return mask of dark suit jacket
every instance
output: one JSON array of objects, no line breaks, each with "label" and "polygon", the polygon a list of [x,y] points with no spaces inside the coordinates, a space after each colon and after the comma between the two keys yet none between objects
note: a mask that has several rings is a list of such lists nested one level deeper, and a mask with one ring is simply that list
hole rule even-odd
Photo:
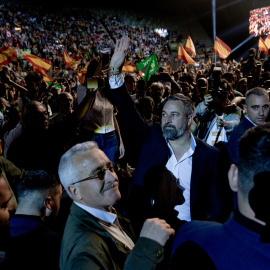
[{"label": "dark suit jacket", "polygon": [[[149,169],[156,165],[163,165],[165,166],[171,154],[162,133],[161,125],[158,122],[150,126],[141,118],[133,102],[124,86],[110,90],[112,103],[116,106],[119,112],[119,116],[129,129],[135,136],[140,145],[140,156],[137,165],[132,185],[129,194],[129,201],[126,214],[131,220],[133,225],[136,223],[140,223],[148,216],[144,211],[145,207],[143,197],[143,182],[144,176]],[[208,145],[200,140],[196,138],[196,147],[193,156],[193,160],[191,180],[190,198],[191,218],[202,220],[216,220],[219,207],[218,193],[216,184],[217,174],[218,149]],[[140,228],[138,226],[137,234]]]}]

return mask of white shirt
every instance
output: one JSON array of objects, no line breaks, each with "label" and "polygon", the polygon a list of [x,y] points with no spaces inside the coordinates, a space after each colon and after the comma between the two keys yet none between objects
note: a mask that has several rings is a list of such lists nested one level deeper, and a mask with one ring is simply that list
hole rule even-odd
[{"label": "white shirt", "polygon": [[105,211],[95,208],[90,207],[76,202],[74,201],[75,204],[84,210],[97,218],[106,222],[112,224],[114,223],[117,217],[117,215],[113,213]]},{"label": "white shirt", "polygon": [[[115,130],[113,116],[113,106],[109,100],[105,97],[102,89],[98,89],[97,92],[96,96],[95,101],[92,107],[87,113],[84,118],[84,128],[95,132],[96,133],[100,133],[105,134],[111,132]],[[87,90],[85,86],[81,85],[77,88],[77,94],[78,104],[80,104],[84,98]]]},{"label": "white shirt", "polygon": [[186,153],[182,156],[180,160],[178,162],[172,148],[169,143],[168,141],[167,144],[172,154],[168,161],[166,165],[166,168],[173,173],[175,177],[179,180],[179,183],[182,188],[180,189],[184,188],[183,197],[184,195],[185,200],[184,204],[180,205],[176,205],[174,209],[179,212],[177,217],[182,220],[191,221],[190,204],[190,188],[192,168],[192,157],[195,150],[196,145],[196,141],[191,133],[191,144],[189,148]]}]

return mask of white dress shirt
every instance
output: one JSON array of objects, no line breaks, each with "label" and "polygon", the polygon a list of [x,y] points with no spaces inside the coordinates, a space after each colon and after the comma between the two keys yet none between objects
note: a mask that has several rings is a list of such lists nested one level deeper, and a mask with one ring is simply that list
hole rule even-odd
[{"label": "white dress shirt", "polygon": [[190,204],[190,188],[192,168],[192,157],[195,150],[196,144],[196,142],[192,134],[190,134],[191,138],[191,143],[189,148],[179,161],[178,162],[171,146],[170,145],[168,141],[167,143],[169,148],[172,154],[168,161],[166,165],[166,168],[173,173],[175,177],[179,180],[179,183],[181,187],[181,189],[184,189],[183,195],[185,199],[185,202],[181,205],[176,205],[174,209],[179,212],[177,217],[181,220],[191,221]]}]

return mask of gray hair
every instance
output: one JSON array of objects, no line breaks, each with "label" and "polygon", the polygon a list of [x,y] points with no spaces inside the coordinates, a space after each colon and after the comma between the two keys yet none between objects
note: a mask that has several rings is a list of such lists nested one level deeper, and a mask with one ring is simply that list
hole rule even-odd
[{"label": "gray hair", "polygon": [[182,101],[182,102],[184,106],[184,112],[187,118],[190,115],[194,115],[195,107],[193,101],[188,97],[180,93],[179,93],[172,95],[165,99],[162,105],[164,106],[168,101]]},{"label": "gray hair", "polygon": [[58,174],[61,182],[66,191],[71,198],[71,195],[68,189],[68,186],[75,182],[81,180],[79,179],[78,178],[78,169],[81,169],[76,166],[78,164],[74,164],[73,157],[81,152],[85,152],[90,151],[98,147],[96,143],[92,141],[88,141],[83,143],[77,144],[70,149],[61,157],[58,169]]},{"label": "gray hair", "polygon": [[151,84],[150,88],[151,90],[157,88],[162,88],[160,89],[164,90],[164,85],[160,82],[155,82]]}]

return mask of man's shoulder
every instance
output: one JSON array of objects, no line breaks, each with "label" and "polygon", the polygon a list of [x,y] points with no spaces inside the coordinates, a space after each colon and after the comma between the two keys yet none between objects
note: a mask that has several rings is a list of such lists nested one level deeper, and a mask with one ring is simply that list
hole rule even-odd
[{"label": "man's shoulder", "polygon": [[178,246],[184,242],[189,241],[193,241],[197,243],[202,243],[205,241],[209,241],[213,239],[214,235],[220,235],[220,233],[223,229],[223,224],[217,222],[209,221],[198,221],[194,220],[184,224],[178,231],[174,241],[174,249]]},{"label": "man's shoulder", "polygon": [[[96,269],[98,265],[100,269],[113,269],[112,265],[114,261],[118,261],[117,251],[121,244],[112,237],[98,221],[99,220],[73,203],[71,207],[71,212],[68,218],[62,240],[61,246],[60,263],[61,269],[81,269],[82,265],[90,269]],[[130,222],[118,214],[119,221],[122,227],[123,222]],[[116,254],[115,258],[109,255],[111,254]]]},{"label": "man's shoulder", "polygon": [[105,230],[98,222],[96,218],[78,206],[73,203],[71,207],[71,210],[68,218],[66,224],[62,240],[62,250],[72,250],[77,252],[83,251],[85,246],[90,250],[95,249],[95,248],[103,237],[99,236],[103,233],[106,234]]},{"label": "man's shoulder", "polygon": [[40,217],[36,216],[26,215],[18,215],[16,214],[11,217],[10,222],[10,232],[12,237],[15,242],[17,241],[21,242],[24,239],[32,243],[42,244],[49,243],[56,243],[60,244],[60,238],[58,234],[53,231],[42,221]]},{"label": "man's shoulder", "polygon": [[[212,233],[216,230],[218,229],[218,230],[222,228],[223,224],[217,222],[211,221],[203,221],[193,220],[191,221],[186,223],[182,226],[180,228],[177,234],[177,235],[184,234],[196,235],[197,234],[206,234],[206,232],[208,232]],[[197,229],[200,228],[200,230]]]},{"label": "man's shoulder", "polygon": [[241,121],[233,130],[230,136],[229,141],[229,142],[237,138],[238,137],[240,138],[245,132],[245,131],[254,126],[245,116]]}]

